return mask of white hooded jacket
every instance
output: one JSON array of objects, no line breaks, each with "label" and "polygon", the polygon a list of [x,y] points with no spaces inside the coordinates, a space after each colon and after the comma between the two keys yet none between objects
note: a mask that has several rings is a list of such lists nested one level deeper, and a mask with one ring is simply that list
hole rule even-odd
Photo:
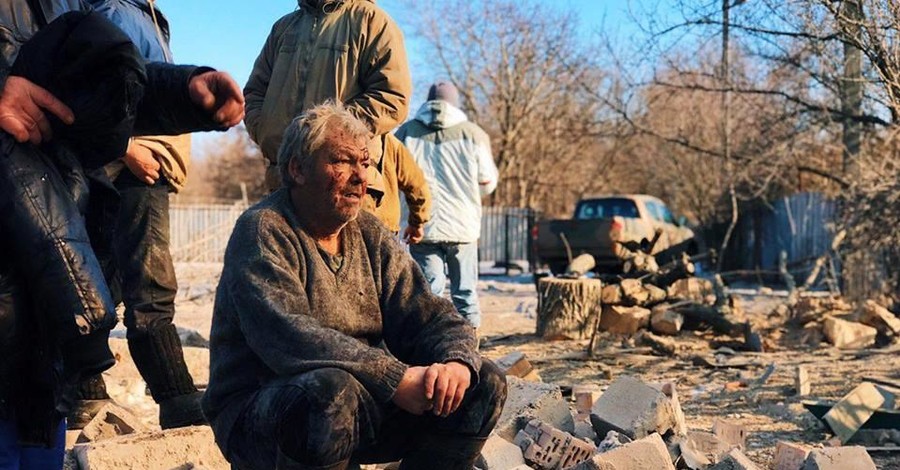
[{"label": "white hooded jacket", "polygon": [[482,209],[481,198],[493,192],[497,185],[498,172],[492,157],[489,137],[480,127],[469,121],[463,111],[442,100],[433,100],[425,103],[418,111],[415,118],[401,126],[396,135],[409,149],[423,172],[432,195],[432,217],[425,225],[424,242],[446,242],[467,243],[476,242],[480,234]]}]

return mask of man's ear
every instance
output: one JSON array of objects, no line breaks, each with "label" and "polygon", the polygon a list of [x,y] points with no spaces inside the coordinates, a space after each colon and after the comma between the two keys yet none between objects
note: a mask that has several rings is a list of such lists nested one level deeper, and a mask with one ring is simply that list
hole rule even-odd
[{"label": "man's ear", "polygon": [[289,163],[288,167],[289,173],[291,177],[295,184],[300,185],[305,184],[305,177],[302,170],[302,166],[301,166],[296,158],[292,158]]}]

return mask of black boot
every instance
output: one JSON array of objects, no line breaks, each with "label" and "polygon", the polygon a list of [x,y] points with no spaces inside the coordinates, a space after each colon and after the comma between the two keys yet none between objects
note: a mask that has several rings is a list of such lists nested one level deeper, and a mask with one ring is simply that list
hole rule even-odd
[{"label": "black boot", "polygon": [[199,400],[202,395],[195,386],[184,359],[182,346],[174,324],[167,324],[162,327],[146,331],[128,331],[128,346],[135,364],[148,386],[153,398],[160,406],[160,426],[165,429],[206,423],[200,408]]},{"label": "black boot", "polygon": [[403,458],[400,465],[400,470],[414,470],[418,469],[439,470],[472,470],[487,439],[486,437],[441,436],[429,435],[423,437],[419,446]]},{"label": "black boot", "polygon": [[75,392],[76,400],[72,408],[67,415],[67,430],[76,430],[83,429],[97,414],[104,406],[112,401],[107,392],[105,382],[101,374],[97,374],[86,379],[79,383]]}]

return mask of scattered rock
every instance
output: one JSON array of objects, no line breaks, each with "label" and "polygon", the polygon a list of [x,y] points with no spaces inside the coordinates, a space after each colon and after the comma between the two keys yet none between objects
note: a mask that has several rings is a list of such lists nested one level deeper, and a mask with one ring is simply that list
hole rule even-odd
[{"label": "scattered rock", "polygon": [[832,447],[812,450],[803,465],[802,470],[877,470],[876,466],[864,447],[858,446],[850,446],[846,447]]},{"label": "scattered rock", "polygon": [[877,334],[877,329],[861,324],[848,321],[833,317],[827,317],[824,322],[824,333],[826,338],[831,344],[840,349],[857,349],[870,347],[874,345]]},{"label": "scattered rock", "polygon": [[512,442],[519,430],[523,429],[529,421],[535,419],[566,432],[574,432],[574,421],[558,386],[539,382],[532,382],[514,377],[507,377],[508,393],[506,401],[494,431],[501,437]]},{"label": "scattered rock", "polygon": [[718,463],[709,468],[708,470],[758,470],[758,467],[738,449],[733,449]]},{"label": "scattered rock", "polygon": [[143,432],[145,428],[143,424],[129,411],[111,402],[106,404],[82,430],[76,441],[77,443],[94,442],[110,439],[120,436]]},{"label": "scattered rock", "polygon": [[106,470],[119,469],[142,470],[204,468],[214,469],[229,468],[229,464],[221,453],[215,442],[211,428],[207,426],[198,426],[158,432],[135,434],[102,441],[74,446],[74,451],[81,470]]},{"label": "scattered rock", "polygon": [[644,438],[621,446],[606,452],[594,455],[591,459],[574,467],[573,470],[675,470],[664,442],[659,435],[654,433]]},{"label": "scattered rock", "polygon": [[178,335],[183,346],[188,347],[209,348],[209,341],[201,334],[195,330],[176,326]]},{"label": "scattered rock", "polygon": [[526,464],[525,462],[522,451],[518,446],[492,433],[486,442],[476,463],[477,467],[483,470],[503,470]]},{"label": "scattered rock", "polygon": [[[671,431],[678,435],[684,435],[684,417],[676,397],[671,397],[656,388],[650,386],[633,377],[623,376],[613,382],[594,404],[591,414],[591,421],[598,435],[605,435],[611,430],[623,433],[633,439],[640,439],[655,432],[662,434]],[[674,394],[674,388],[668,383],[670,391]]]}]

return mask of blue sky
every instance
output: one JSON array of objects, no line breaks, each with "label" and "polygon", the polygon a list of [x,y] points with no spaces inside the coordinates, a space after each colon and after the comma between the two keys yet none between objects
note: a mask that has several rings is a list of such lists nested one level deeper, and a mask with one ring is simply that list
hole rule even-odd
[{"label": "blue sky", "polygon": [[[297,4],[295,0],[157,0],[158,7],[168,16],[171,28],[171,46],[176,62],[211,66],[231,73],[242,87],[246,82],[255,59],[275,21],[282,16],[294,10]],[[630,20],[627,11],[630,2],[622,0],[554,0],[547,3],[563,9],[575,9],[579,14],[584,41],[590,40],[591,33],[600,28],[629,28]],[[417,66],[426,60],[425,49],[412,35],[411,26],[404,23],[409,16],[404,0],[378,0],[377,4],[396,19],[406,34],[414,87],[419,95],[435,78]],[[421,7],[426,9],[429,2],[420,1]],[[414,99],[412,104],[421,103],[419,99]]]}]

